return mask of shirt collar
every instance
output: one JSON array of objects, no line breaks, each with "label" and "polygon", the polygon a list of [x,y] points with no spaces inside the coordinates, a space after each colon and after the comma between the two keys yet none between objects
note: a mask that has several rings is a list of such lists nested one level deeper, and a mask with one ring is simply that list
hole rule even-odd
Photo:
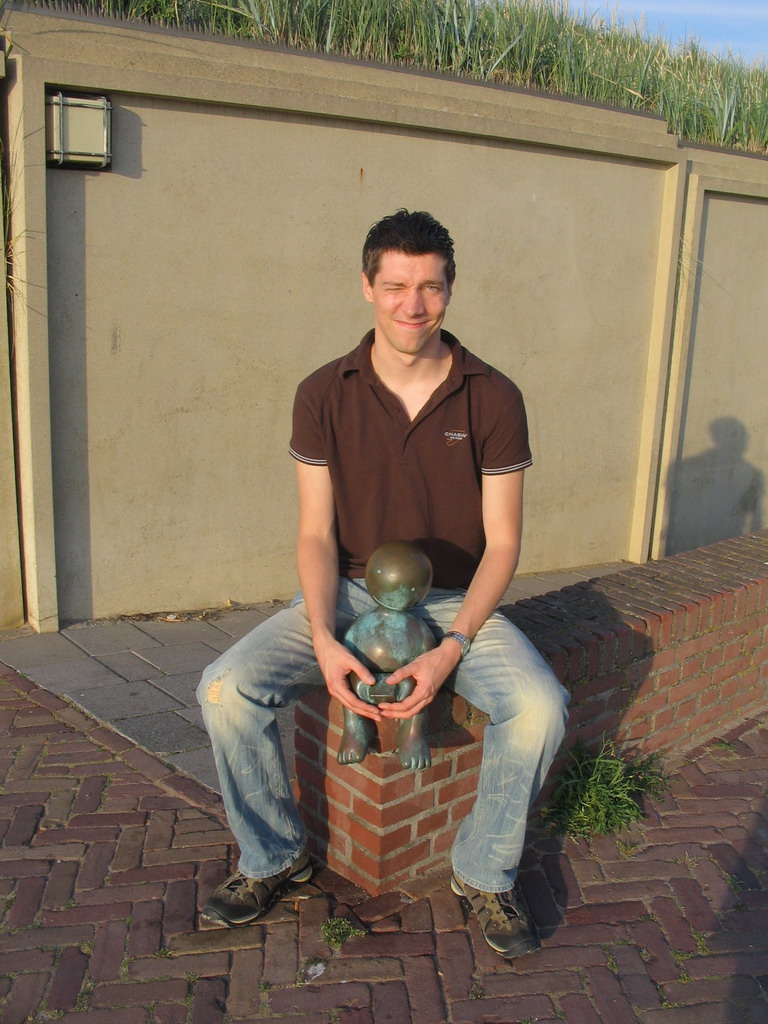
[{"label": "shirt collar", "polygon": [[[489,375],[491,371],[490,366],[464,348],[455,336],[443,329],[442,338],[451,349],[453,357],[452,367],[445,382],[452,388],[459,385],[466,376],[482,374]],[[370,329],[364,336],[358,346],[339,361],[337,372],[340,377],[345,378],[355,372],[359,372],[363,378],[374,382],[378,380],[372,366],[371,349],[374,338],[374,330]]]}]

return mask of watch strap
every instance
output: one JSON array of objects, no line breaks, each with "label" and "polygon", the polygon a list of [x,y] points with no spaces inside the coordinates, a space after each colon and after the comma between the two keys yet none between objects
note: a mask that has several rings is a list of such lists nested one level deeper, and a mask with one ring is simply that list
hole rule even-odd
[{"label": "watch strap", "polygon": [[456,630],[452,630],[444,633],[444,638],[452,638],[459,644],[461,651],[461,658],[463,659],[469,651],[471,644],[470,639],[464,634]]}]

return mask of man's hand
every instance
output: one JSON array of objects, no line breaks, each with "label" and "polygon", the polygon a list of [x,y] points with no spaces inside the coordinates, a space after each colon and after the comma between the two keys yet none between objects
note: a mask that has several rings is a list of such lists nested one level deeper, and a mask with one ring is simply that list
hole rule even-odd
[{"label": "man's hand", "polygon": [[443,684],[460,660],[461,652],[458,644],[450,640],[421,655],[412,662],[395,671],[387,680],[387,684],[394,685],[409,677],[415,680],[415,688],[410,696],[400,702],[381,704],[379,708],[382,717],[402,719],[412,718],[430,704]]},{"label": "man's hand", "polygon": [[374,677],[352,653],[349,649],[332,637],[315,644],[315,650],[320,668],[330,694],[343,705],[359,715],[378,721],[382,718],[377,707],[360,700],[351,688],[347,677],[350,672],[355,672],[365,684],[373,685],[375,681]]}]

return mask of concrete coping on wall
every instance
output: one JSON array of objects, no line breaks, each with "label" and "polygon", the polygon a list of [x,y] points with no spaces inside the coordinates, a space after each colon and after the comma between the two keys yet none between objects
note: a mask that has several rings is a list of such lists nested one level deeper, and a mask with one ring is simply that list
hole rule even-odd
[{"label": "concrete coping on wall", "polygon": [[653,561],[508,606],[502,610],[527,635],[548,660],[572,695],[571,738],[589,742],[605,733],[620,743],[652,751],[688,749],[726,729],[766,702],[768,619],[768,529]]}]

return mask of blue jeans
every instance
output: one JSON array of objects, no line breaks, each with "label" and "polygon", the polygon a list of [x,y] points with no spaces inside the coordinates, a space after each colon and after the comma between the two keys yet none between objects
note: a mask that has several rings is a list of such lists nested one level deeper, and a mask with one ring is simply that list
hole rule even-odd
[{"label": "blue jeans", "polygon": [[[238,642],[205,670],[197,692],[212,744],[229,824],[240,846],[239,870],[250,877],[267,877],[290,866],[306,841],[305,830],[296,809],[273,709],[291,704],[312,688],[325,686],[314,655],[305,605],[299,593],[289,608],[277,613]],[[525,636],[500,613],[493,613],[478,633],[467,656],[445,685],[491,717],[484,733],[482,762],[475,805],[459,828],[452,849],[453,868],[460,880],[485,891],[507,891],[513,884],[522,851],[529,807],[539,790],[564,734],[568,696],[546,663]],[[409,610],[427,623],[438,636],[450,628],[465,592],[433,588],[422,603]],[[340,579],[337,604],[337,630],[340,638],[355,618],[376,607],[362,580]]]}]

